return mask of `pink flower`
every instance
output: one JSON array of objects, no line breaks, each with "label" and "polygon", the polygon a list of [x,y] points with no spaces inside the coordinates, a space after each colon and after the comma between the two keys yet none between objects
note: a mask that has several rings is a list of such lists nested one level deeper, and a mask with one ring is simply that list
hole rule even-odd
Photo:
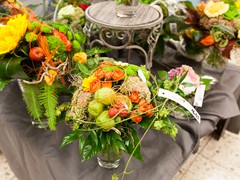
[{"label": "pink flower", "polygon": [[[200,84],[200,78],[198,74],[196,74],[192,67],[185,65],[181,65],[183,66],[173,69],[171,69],[168,73],[169,79],[172,80],[176,75],[178,78],[182,77],[187,71],[187,74],[185,78],[180,85],[179,88],[180,89],[187,95],[193,93]],[[185,86],[184,83],[189,83],[193,85],[191,86]]]}]

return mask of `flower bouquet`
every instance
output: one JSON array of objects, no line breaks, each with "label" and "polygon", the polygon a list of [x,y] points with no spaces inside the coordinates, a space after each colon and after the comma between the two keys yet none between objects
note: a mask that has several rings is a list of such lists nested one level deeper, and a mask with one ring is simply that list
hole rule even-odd
[{"label": "flower bouquet", "polygon": [[183,21],[190,27],[185,30],[183,35],[185,42],[185,49],[190,55],[194,55],[204,53],[207,63],[213,67],[217,67],[221,66],[226,62],[231,62],[236,60],[235,58],[233,59],[234,54],[238,48],[239,35],[240,29],[239,23],[240,19],[239,3],[232,0],[219,0],[217,1],[207,1],[207,3],[202,2],[195,8],[191,5],[188,1],[186,5],[187,14],[187,18]]},{"label": "flower bouquet", "polygon": [[[159,90],[164,88],[174,93],[179,91],[180,86],[189,86],[190,83],[183,83],[186,76],[186,71],[181,71],[181,76],[172,72],[170,77],[165,73],[159,73],[159,78],[154,77],[150,72],[146,70],[145,66],[138,66],[131,64],[119,62],[109,58],[98,58],[89,58],[85,63],[78,63],[80,72],[73,74],[71,82],[74,87],[71,103],[64,103],[57,108],[57,115],[60,119],[64,119],[67,124],[71,127],[72,132],[64,137],[61,147],[64,147],[77,139],[79,142],[79,151],[82,155],[82,161],[92,158],[96,155],[101,154],[108,158],[100,162],[100,165],[109,168],[117,167],[118,165],[110,166],[106,160],[110,160],[111,154],[116,158],[120,157],[122,151],[131,155],[122,174],[122,179],[127,173],[127,167],[132,157],[143,161],[140,149],[140,144],[144,137],[150,129],[160,130],[164,133],[169,134],[173,139],[177,134],[179,126],[169,119],[171,113],[179,104],[173,106],[168,106],[169,98],[159,95]],[[147,130],[140,139],[136,129],[137,125]],[[182,90],[180,95],[185,94]],[[113,161],[116,163],[119,161]]]},{"label": "flower bouquet", "polygon": [[0,38],[0,68],[1,70],[0,77],[2,89],[11,79],[22,79],[24,91],[23,94],[24,99],[27,104],[27,108],[31,116],[42,124],[42,119],[44,115],[47,118],[49,127],[52,130],[56,129],[56,121],[55,108],[58,102],[58,95],[62,94],[66,84],[64,76],[68,73],[71,57],[82,49],[81,47],[85,42],[85,41],[73,34],[71,30],[67,25],[54,22],[42,22],[38,20],[33,21],[28,19],[26,14],[22,15],[20,14],[10,19],[5,26],[1,27],[0,30],[1,37]]}]

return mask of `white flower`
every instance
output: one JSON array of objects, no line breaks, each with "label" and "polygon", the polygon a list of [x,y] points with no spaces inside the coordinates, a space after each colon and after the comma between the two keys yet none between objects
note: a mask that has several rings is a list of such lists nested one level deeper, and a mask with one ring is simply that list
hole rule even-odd
[{"label": "white flower", "polygon": [[209,1],[206,5],[205,10],[204,8],[204,12],[209,18],[214,17],[218,17],[218,16],[223,14],[227,12],[229,9],[229,4],[225,4],[224,2],[217,2]]},{"label": "white flower", "polygon": [[75,8],[71,5],[67,5],[69,6],[66,6],[60,9],[58,13],[58,19],[61,19],[65,17],[63,16],[72,15],[75,13]]}]

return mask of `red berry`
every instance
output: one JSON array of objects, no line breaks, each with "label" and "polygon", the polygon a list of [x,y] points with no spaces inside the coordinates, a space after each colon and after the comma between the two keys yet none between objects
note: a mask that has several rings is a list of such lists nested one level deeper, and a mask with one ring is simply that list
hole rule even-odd
[{"label": "red berry", "polygon": [[114,108],[110,108],[108,111],[108,114],[110,118],[114,117],[118,112],[118,109]]}]

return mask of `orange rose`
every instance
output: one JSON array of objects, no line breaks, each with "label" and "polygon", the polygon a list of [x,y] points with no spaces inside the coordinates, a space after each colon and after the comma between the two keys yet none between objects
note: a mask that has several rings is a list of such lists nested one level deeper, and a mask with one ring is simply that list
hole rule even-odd
[{"label": "orange rose", "polygon": [[59,30],[54,29],[53,34],[55,36],[59,38],[64,44],[66,48],[66,51],[69,52],[72,50],[72,45],[71,41],[69,41],[67,37],[64,33],[57,31]]},{"label": "orange rose", "polygon": [[142,106],[148,103],[146,101],[145,99],[141,99],[139,103],[139,106]]},{"label": "orange rose", "polygon": [[115,64],[113,62],[109,61],[104,61],[100,63],[100,67],[109,66],[114,66]]},{"label": "orange rose", "polygon": [[101,83],[102,87],[106,87],[111,88],[112,86],[112,82],[110,81],[102,81]]},{"label": "orange rose", "polygon": [[112,71],[106,71],[105,74],[105,79],[110,80],[112,77]]},{"label": "orange rose", "polygon": [[89,92],[93,93],[97,91],[99,88],[100,90],[101,84],[101,83],[99,79],[97,79],[93,80],[90,84],[90,87]]},{"label": "orange rose", "polygon": [[200,43],[205,46],[210,46],[210,45],[214,44],[215,41],[214,40],[213,36],[209,35],[208,36],[201,40]]},{"label": "orange rose", "polygon": [[105,75],[105,71],[101,68],[100,68],[96,70],[94,74],[94,76],[98,78],[98,79],[102,79]]},{"label": "orange rose", "polygon": [[129,96],[129,97],[132,103],[133,102],[134,103],[138,103],[140,100],[139,93],[137,92],[139,91],[133,90]]},{"label": "orange rose", "polygon": [[147,108],[147,110],[148,112],[144,115],[150,118],[151,117],[154,115],[154,111],[150,111],[154,108],[152,104],[149,104]]},{"label": "orange rose", "polygon": [[138,124],[138,123],[142,121],[142,116],[137,116],[136,114],[132,113],[131,112],[130,116],[132,120],[133,121]]},{"label": "orange rose", "polygon": [[115,81],[118,81],[124,78],[125,74],[124,74],[123,70],[119,69],[115,69],[113,72],[112,77]]}]

